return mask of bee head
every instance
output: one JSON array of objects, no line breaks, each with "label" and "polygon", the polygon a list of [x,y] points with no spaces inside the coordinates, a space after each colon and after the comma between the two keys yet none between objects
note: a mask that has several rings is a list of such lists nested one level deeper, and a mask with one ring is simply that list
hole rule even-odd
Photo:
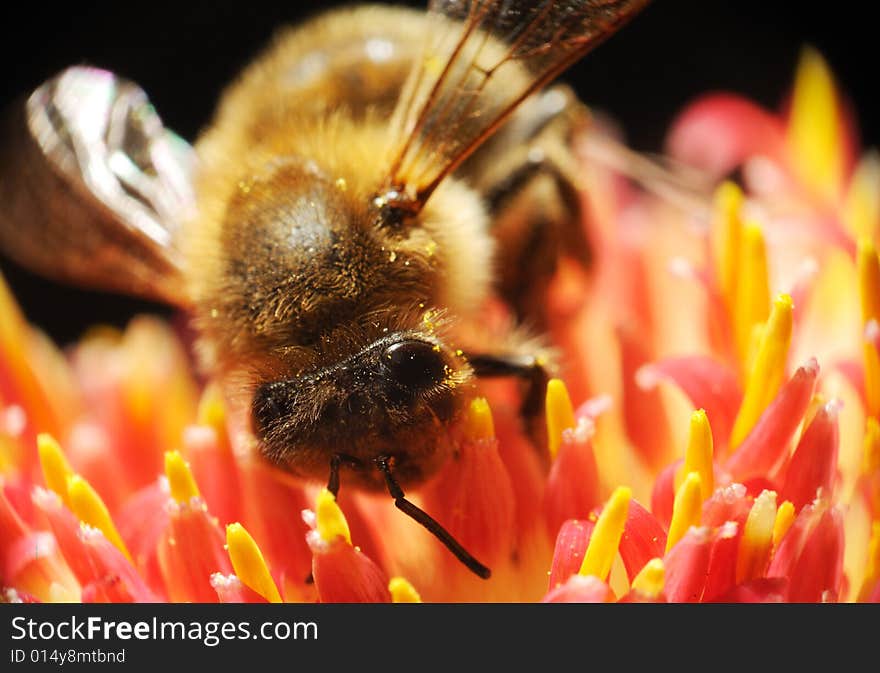
[{"label": "bee head", "polygon": [[[378,340],[354,355],[340,362],[311,371],[291,379],[264,383],[256,389],[252,404],[253,427],[265,456],[286,469],[304,476],[326,477],[329,456],[338,453],[354,457],[371,465],[377,456],[390,455],[396,458],[396,474],[402,483],[417,483],[433,473],[445,457],[447,443],[446,428],[462,408],[462,389],[472,376],[472,371],[462,357],[443,345],[436,336],[415,332],[403,332]],[[373,471],[360,476],[361,484],[375,489],[383,486],[380,475]]]}]

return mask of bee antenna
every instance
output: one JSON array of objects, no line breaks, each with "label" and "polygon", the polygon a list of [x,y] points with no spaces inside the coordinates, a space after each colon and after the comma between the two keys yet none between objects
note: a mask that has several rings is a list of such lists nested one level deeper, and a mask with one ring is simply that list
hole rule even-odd
[{"label": "bee antenna", "polygon": [[467,568],[483,579],[488,579],[491,575],[491,570],[480,562],[472,555],[447,531],[432,517],[405,498],[404,492],[392,474],[391,465],[392,458],[388,456],[380,456],[375,459],[375,463],[379,470],[383,473],[389,493],[394,498],[395,506],[424,527],[446,546]]}]

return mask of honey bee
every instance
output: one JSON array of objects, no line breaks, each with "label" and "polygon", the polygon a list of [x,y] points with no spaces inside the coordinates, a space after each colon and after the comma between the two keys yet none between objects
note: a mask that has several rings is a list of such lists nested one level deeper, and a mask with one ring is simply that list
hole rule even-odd
[{"label": "honey bee", "polygon": [[546,84],[630,19],[648,0],[568,0],[520,1],[432,0],[426,12],[387,6],[359,6],[330,12],[284,32],[224,93],[213,121],[192,148],[163,127],[139,87],[103,71],[72,67],[34,92],[11,123],[6,152],[0,248],[18,263],[56,279],[156,299],[181,308],[193,317],[200,363],[232,393],[246,398],[259,454],[284,470],[306,478],[328,478],[330,491],[338,492],[341,471],[354,487],[388,490],[399,507],[434,533],[475,573],[488,578],[489,572],[428,515],[405,498],[403,488],[417,486],[437,471],[453,450],[449,432],[480,377],[517,376],[528,382],[524,411],[539,409],[547,374],[539,358],[514,347],[481,352],[478,344],[463,343],[461,325],[480,323],[482,306],[492,293],[504,299],[518,318],[540,328],[544,320],[541,298],[563,246],[585,253],[569,139],[585,119],[585,110],[567,88]]}]

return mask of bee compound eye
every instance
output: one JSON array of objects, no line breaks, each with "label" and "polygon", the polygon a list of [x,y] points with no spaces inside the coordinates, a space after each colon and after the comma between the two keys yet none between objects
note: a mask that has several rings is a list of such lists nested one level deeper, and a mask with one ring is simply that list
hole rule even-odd
[{"label": "bee compound eye", "polygon": [[391,377],[402,386],[412,389],[426,388],[439,383],[447,376],[447,365],[442,352],[438,346],[424,341],[411,340],[394,344],[388,347],[383,354],[383,361]]}]

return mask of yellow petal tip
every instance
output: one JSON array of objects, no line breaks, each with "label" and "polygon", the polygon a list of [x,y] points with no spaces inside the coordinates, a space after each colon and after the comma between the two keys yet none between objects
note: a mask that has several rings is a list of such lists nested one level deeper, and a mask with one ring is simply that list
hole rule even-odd
[{"label": "yellow petal tip", "polygon": [[704,409],[698,409],[691,414],[688,443],[685,454],[684,467],[684,474],[695,472],[699,474],[701,481],[701,496],[704,501],[710,497],[714,489],[714,475],[713,458],[714,448],[712,432],[708,417]]},{"label": "yellow petal tip", "polygon": [[699,525],[702,512],[702,503],[701,478],[699,472],[689,472],[676,493],[673,505],[673,513],[668,532],[666,549],[667,553],[686,533],[690,527]]},{"label": "yellow petal tip", "polygon": [[573,406],[567,388],[561,379],[556,378],[549,380],[546,391],[546,412],[548,439],[548,446],[551,457],[555,458],[561,445],[563,431],[575,428],[576,424]]},{"label": "yellow petal tip", "polygon": [[791,501],[786,500],[778,507],[775,518],[773,527],[772,538],[773,548],[777,547],[782,539],[788,531],[794,521],[796,514],[794,506]]},{"label": "yellow petal tip", "polygon": [[107,539],[131,561],[131,557],[126,547],[112,520],[109,511],[103,501],[91,485],[82,476],[72,473],[67,479],[67,485],[66,489],[69,503],[74,514],[84,523],[101,531]]},{"label": "yellow petal tip", "polygon": [[632,491],[629,487],[619,486],[612,494],[598,518],[592,533],[579,571],[579,575],[592,575],[604,581],[608,578],[624,529],[632,496]]},{"label": "yellow petal tip", "polygon": [[199,497],[200,493],[189,466],[178,451],[167,451],[164,457],[164,470],[168,480],[172,498],[179,503],[188,503],[192,498]]},{"label": "yellow petal tip", "polygon": [[742,210],[745,199],[742,190],[734,181],[724,181],[715,192],[712,219],[711,241],[713,258],[715,263],[717,280],[721,294],[729,310],[736,304],[736,280],[740,264],[742,229]]},{"label": "yellow petal tip", "polygon": [[863,454],[862,471],[865,476],[870,477],[875,474],[880,473],[880,423],[877,418],[871,417],[867,418],[863,443]]},{"label": "yellow petal tip", "polygon": [[751,430],[760,416],[778,392],[783,380],[792,331],[794,304],[789,294],[780,294],[775,299],[766,326],[761,335],[752,367],[747,379],[742,402],[735,421],[730,440],[731,448],[738,446]]},{"label": "yellow petal tip", "polygon": [[467,437],[473,441],[492,439],[495,435],[494,424],[491,410],[487,400],[481,396],[471,401],[465,419],[465,433]]},{"label": "yellow petal tip", "polygon": [[863,323],[867,323],[871,320],[880,320],[880,259],[874,243],[869,238],[863,237],[858,241],[857,266]]},{"label": "yellow petal tip", "polygon": [[67,491],[68,479],[73,475],[73,471],[68,462],[58,442],[48,433],[40,433],[37,437],[38,454],[46,486],[61,497],[63,502],[70,507]]},{"label": "yellow petal tip", "polygon": [[646,563],[642,569],[633,580],[632,585],[633,590],[649,598],[656,599],[663,591],[665,579],[665,568],[662,559],[658,558],[654,558]]},{"label": "yellow petal tip", "polygon": [[238,522],[227,525],[226,534],[227,550],[235,573],[241,582],[272,603],[278,603],[282,602],[281,596],[276,584],[272,578],[261,551],[249,532]]},{"label": "yellow petal tip", "polygon": [[777,516],[776,497],[776,491],[764,490],[754,501],[746,520],[738,550],[736,572],[737,584],[762,576],[772,548],[773,533]]},{"label": "yellow petal tip", "polygon": [[804,47],[796,72],[787,136],[795,170],[806,185],[822,198],[833,199],[841,193],[844,177],[844,147],[841,118],[836,88],[831,71],[822,55],[813,47]]},{"label": "yellow petal tip", "polygon": [[392,603],[422,603],[421,597],[409,581],[402,577],[397,576],[392,578],[389,582],[388,588],[392,598]]},{"label": "yellow petal tip", "polygon": [[319,493],[316,500],[316,529],[323,540],[330,542],[341,536],[351,545],[350,531],[345,517],[334,496],[328,489],[324,488]]}]

